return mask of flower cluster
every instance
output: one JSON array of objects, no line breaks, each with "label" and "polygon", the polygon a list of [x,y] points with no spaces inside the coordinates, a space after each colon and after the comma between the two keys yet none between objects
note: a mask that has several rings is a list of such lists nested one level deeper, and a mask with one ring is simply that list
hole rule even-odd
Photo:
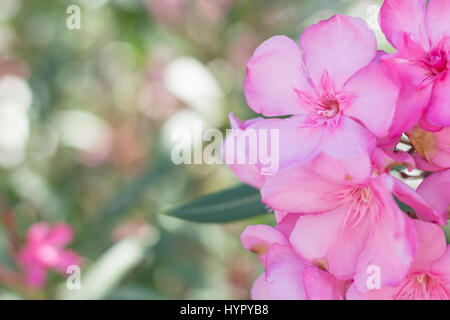
[{"label": "flower cluster", "polygon": [[[450,206],[450,54],[450,0],[385,0],[380,12],[380,27],[396,51],[390,54],[378,50],[375,36],[362,19],[339,15],[306,28],[298,44],[285,36],[274,36],[259,46],[248,63],[244,88],[248,106],[263,117],[242,122],[232,116],[232,124],[243,132],[250,130],[279,129],[279,171],[269,174],[262,171],[260,163],[230,166],[237,177],[261,191],[262,201],[274,210],[277,223],[275,227],[263,225],[250,226],[243,232],[241,240],[245,248],[258,254],[265,271],[255,282],[252,292],[253,299],[450,299],[450,253],[441,224],[446,224]],[[422,170],[423,181],[416,191],[389,173],[398,166]],[[412,145],[408,153],[399,149],[398,144],[403,142]],[[398,203],[405,204],[411,208],[402,212]]]}]

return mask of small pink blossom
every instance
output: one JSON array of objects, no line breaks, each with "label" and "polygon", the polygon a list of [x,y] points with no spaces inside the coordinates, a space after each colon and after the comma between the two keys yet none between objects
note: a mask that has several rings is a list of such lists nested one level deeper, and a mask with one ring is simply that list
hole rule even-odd
[{"label": "small pink blossom", "polygon": [[26,244],[19,253],[19,261],[25,272],[26,281],[30,286],[39,288],[45,285],[47,274],[49,270],[54,270],[60,273],[65,274],[67,267],[73,265],[80,265],[81,259],[79,255],[73,251],[65,249],[65,246],[72,242],[73,238],[73,230],[68,224],[62,223],[58,223],[52,226],[43,222],[35,224],[28,229],[26,240]]}]

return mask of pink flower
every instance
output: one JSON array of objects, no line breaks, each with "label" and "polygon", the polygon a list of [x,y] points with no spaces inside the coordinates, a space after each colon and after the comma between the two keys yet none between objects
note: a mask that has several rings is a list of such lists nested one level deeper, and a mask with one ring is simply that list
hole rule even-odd
[{"label": "pink flower", "polygon": [[418,160],[418,168],[428,171],[440,171],[450,167],[450,128],[445,128],[437,132],[430,132],[425,130],[418,126],[415,126],[407,132],[407,134],[418,155],[422,158],[423,161]]},{"label": "pink flower", "polygon": [[280,167],[312,158],[322,151],[329,155],[336,157],[352,156],[362,150],[372,151],[375,146],[375,136],[386,136],[393,118],[399,89],[376,62],[372,63],[378,53],[375,36],[362,19],[338,15],[306,29],[300,39],[300,47],[292,40],[284,36],[276,36],[266,41],[258,47],[247,65],[247,74],[244,86],[245,93],[248,104],[254,111],[268,117],[294,115],[288,119],[263,119],[258,122],[258,128],[280,128]]},{"label": "pink flower", "polygon": [[410,218],[400,210],[393,198],[393,194],[416,210],[418,216],[427,221],[446,223],[441,213],[433,210],[421,196],[400,181],[385,173],[374,171],[367,155],[363,153],[358,156],[339,160],[322,154],[309,163],[291,166],[268,178],[261,191],[264,203],[277,210],[300,214],[289,240],[296,252],[310,262],[325,260],[331,273],[338,279],[345,280],[354,279],[358,289],[364,291],[367,275],[367,268],[372,264],[390,271],[382,280],[384,285],[396,285],[404,278],[411,264],[415,250],[415,232]]},{"label": "pink flower", "polygon": [[284,218],[282,224],[274,228],[264,225],[248,226],[241,236],[242,244],[249,250],[258,253],[261,261],[265,267],[265,271],[255,282],[251,292],[252,299],[261,300],[276,300],[281,299],[296,300],[342,300],[345,296],[345,292],[351,283],[347,281],[339,281],[324,269],[326,266],[315,265],[308,263],[297,254],[289,243],[288,238],[290,230],[289,225],[294,217],[290,216],[289,218]]},{"label": "pink flower", "polygon": [[[396,81],[402,85],[395,116],[391,130],[391,135],[401,135],[402,131],[407,130],[420,120],[420,124],[427,130],[436,130],[443,126],[450,126],[450,77],[447,76],[448,72],[450,55],[450,2],[446,0],[430,0],[427,6],[427,0],[386,0],[381,8],[380,15],[381,28],[389,41],[397,50],[394,54],[385,56],[381,58],[382,63],[389,69]],[[424,112],[424,118],[420,118]]]},{"label": "pink flower", "polygon": [[[378,289],[373,289],[364,293],[357,290],[356,286],[352,285],[348,291],[347,295],[347,299],[406,300],[446,300],[450,299],[450,247],[446,247],[446,240],[442,229],[438,226],[428,223],[415,220],[414,223],[416,227],[418,239],[417,253],[406,277],[397,286],[383,286]],[[383,278],[390,270],[380,268],[380,277]]]},{"label": "pink flower", "polygon": [[73,240],[73,233],[72,229],[68,224],[60,223],[51,226],[46,223],[37,223],[30,227],[27,234],[26,243],[19,254],[19,261],[24,269],[27,283],[31,286],[36,287],[42,287],[46,281],[47,272],[51,269],[61,273],[65,274],[68,266],[73,265],[80,265],[81,259],[79,255],[72,251],[63,248]]}]

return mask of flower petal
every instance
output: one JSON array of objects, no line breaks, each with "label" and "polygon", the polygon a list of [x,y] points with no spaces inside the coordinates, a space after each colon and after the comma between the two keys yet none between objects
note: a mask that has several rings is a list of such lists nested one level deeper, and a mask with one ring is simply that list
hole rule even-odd
[{"label": "flower petal", "polygon": [[247,73],[244,85],[244,90],[248,105],[256,112],[268,116],[275,116],[296,114],[300,114],[304,110],[298,97],[295,90],[310,91],[312,90],[303,71],[303,63],[299,47],[294,41],[284,36],[275,36],[262,43],[257,49],[247,65]]},{"label": "flower petal", "polygon": [[55,269],[64,274],[68,273],[67,272],[67,268],[70,266],[80,266],[81,264],[81,257],[76,252],[68,250],[63,250],[65,251],[60,252],[58,258],[57,264],[55,265]]},{"label": "flower petal", "polygon": [[302,276],[303,270],[305,266],[303,262],[298,257],[290,246],[283,246],[275,244],[269,250],[267,254],[266,265],[266,282],[268,285],[271,299],[294,300],[305,300],[306,296],[303,285]]},{"label": "flower petal", "polygon": [[251,299],[254,300],[270,300],[270,294],[268,286],[266,281],[265,280],[265,274],[263,273],[256,279],[251,290]]},{"label": "flower petal", "polygon": [[303,281],[308,300],[343,300],[338,281],[329,273],[323,271],[316,267],[306,267],[303,272]]},{"label": "flower petal", "polygon": [[73,230],[71,226],[65,223],[60,223],[53,225],[53,226],[47,236],[46,242],[49,244],[53,245],[60,248],[65,246],[71,242],[72,242],[74,235],[74,234]]},{"label": "flower petal", "polygon": [[362,151],[357,154],[348,156],[341,158],[334,158],[324,153],[320,154],[310,163],[312,170],[325,180],[334,183],[338,183],[342,185],[347,185],[362,184],[368,181],[372,172],[371,161],[367,152],[366,151]]},{"label": "flower petal", "polygon": [[428,37],[426,33],[425,10],[427,0],[385,0],[380,12],[380,25],[383,32],[388,40],[394,47],[398,47],[398,41],[395,39],[402,33],[409,33],[417,43],[420,43],[424,48],[428,48]]},{"label": "flower petal", "polygon": [[273,244],[288,245],[288,241],[284,235],[273,227],[266,225],[255,225],[251,226],[248,226],[244,231],[241,236],[241,241],[244,247],[248,250],[257,253],[261,258],[262,262],[266,261],[265,260],[266,254],[268,250]]},{"label": "flower petal", "polygon": [[386,136],[391,125],[394,116],[396,104],[399,92],[398,86],[391,80],[383,69],[377,64],[373,63],[361,70],[352,77],[345,85],[344,90],[352,96],[350,105],[344,111],[345,115],[355,118],[363,123],[371,132],[380,137]]},{"label": "flower petal", "polygon": [[449,281],[450,279],[449,273],[450,267],[450,246],[447,246],[447,247],[444,253],[441,258],[436,261],[431,265],[430,269],[432,273],[440,275],[444,275]]},{"label": "flower petal", "polygon": [[359,70],[366,66],[373,60],[376,55],[377,46],[375,35],[368,27],[365,21],[359,18],[341,15],[336,15],[329,19],[318,23],[307,28],[303,33],[300,40],[300,45],[304,52],[304,59],[307,71],[308,71],[314,84],[319,89],[322,77],[327,70],[334,85],[336,90],[339,90],[349,78]]},{"label": "flower petal", "polygon": [[430,104],[428,108],[426,116],[428,121],[435,125],[446,126],[446,127],[450,126],[450,74],[448,71],[445,78],[435,82],[431,98]]},{"label": "flower petal", "polygon": [[47,277],[47,271],[44,266],[43,266],[39,264],[35,264],[27,268],[26,273],[26,281],[31,287],[36,288],[40,288],[45,285]]},{"label": "flower petal", "polygon": [[423,221],[437,223],[446,224],[445,212],[441,212],[434,210],[432,205],[424,200],[417,192],[407,185],[398,179],[393,178],[394,182],[394,188],[393,192],[396,197],[402,202],[414,209],[418,217]]},{"label": "flower petal", "polygon": [[354,120],[346,116],[342,116],[339,124],[334,128],[327,128],[327,131],[325,141],[322,147],[325,153],[333,157],[341,158],[354,156],[364,151],[371,153],[374,149],[376,145],[376,137],[369,131]]},{"label": "flower petal", "polygon": [[[250,146],[246,144],[244,145],[239,145],[238,142],[242,134],[244,134],[246,128],[255,123],[262,120],[262,118],[258,118],[245,121],[240,121],[232,112],[229,116],[231,127],[233,131],[232,134],[228,134],[222,148],[222,155],[224,160],[239,180],[256,188],[260,188],[264,184],[265,178],[261,173],[256,163],[250,163]],[[237,159],[239,154],[244,158],[244,163],[238,163]],[[233,160],[234,161],[227,161],[228,157]],[[238,155],[234,155],[236,151]]]},{"label": "flower petal", "polygon": [[268,177],[265,184],[261,190],[262,198],[263,202],[275,209],[278,210],[296,213],[315,213],[336,208],[339,203],[334,196],[335,192],[342,188],[340,184],[334,184],[324,180],[314,173],[310,165],[297,165],[286,168],[282,170],[275,175]]},{"label": "flower petal", "polygon": [[[269,175],[276,173],[280,169],[284,168],[292,164],[300,163],[313,158],[319,153],[325,134],[323,127],[299,127],[304,118],[300,116],[294,116],[287,119],[265,119],[258,122],[251,126],[246,130],[255,130],[260,138],[267,130],[269,138],[265,144],[263,139],[259,139],[258,149],[259,164],[260,170]],[[278,159],[279,168],[270,168],[270,166],[263,163],[265,154],[270,155],[272,161],[271,165],[275,165]],[[278,132],[279,136],[275,139],[276,135],[274,135],[272,146],[272,133]],[[264,150],[267,144],[269,144],[266,151]]]},{"label": "flower petal", "polygon": [[436,45],[445,37],[450,37],[450,2],[447,0],[431,0],[428,4],[426,12],[427,26],[428,34],[429,34],[432,45]]},{"label": "flower petal", "polygon": [[431,204],[435,209],[448,215],[450,212],[450,169],[440,172],[435,173],[425,179],[418,188],[417,191],[427,203]]},{"label": "flower petal", "polygon": [[348,207],[340,207],[338,209],[322,213],[306,215],[300,216],[289,240],[292,246],[298,253],[308,261],[313,262],[316,260],[326,258],[328,253],[336,240],[342,227],[345,216],[348,210]]},{"label": "flower petal", "polygon": [[417,241],[415,232],[415,228],[412,222],[397,206],[391,194],[392,184],[390,175],[385,174],[373,179],[372,185],[377,194],[377,197],[380,201],[380,210],[374,224],[371,228],[371,232],[367,240],[366,245],[359,257],[354,278],[357,289],[362,292],[366,292],[370,289],[367,284],[368,277],[368,271],[371,266],[377,266],[381,273],[381,277],[380,282],[381,286],[395,286],[399,284],[407,274],[413,260]]},{"label": "flower petal", "polygon": [[30,244],[35,244],[44,242],[46,239],[51,230],[51,226],[46,223],[42,222],[39,222],[34,224],[28,229],[27,234],[27,242]]},{"label": "flower petal", "polygon": [[410,273],[425,273],[429,271],[429,268],[432,263],[440,258],[444,253],[446,249],[446,240],[445,235],[441,227],[431,223],[424,222],[417,220],[413,220],[416,227],[418,240],[418,244],[415,259],[412,266],[411,265]]},{"label": "flower petal", "polygon": [[370,290],[365,293],[358,291],[355,284],[352,284],[348,290],[346,296],[346,300],[393,300],[397,292],[398,292],[398,288],[394,287],[390,287],[388,286],[377,289]]},{"label": "flower petal", "polygon": [[397,104],[394,118],[389,132],[390,136],[400,136],[416,124],[422,116],[424,111],[429,104],[433,87],[430,85],[419,89],[411,85],[404,84],[401,89]]}]

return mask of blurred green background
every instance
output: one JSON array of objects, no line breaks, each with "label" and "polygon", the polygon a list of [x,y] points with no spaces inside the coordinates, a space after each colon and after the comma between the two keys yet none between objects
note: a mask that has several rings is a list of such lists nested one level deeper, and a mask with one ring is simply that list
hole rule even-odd
[{"label": "blurred green background", "polygon": [[[188,128],[196,121],[202,121],[204,128],[229,128],[227,116],[231,111],[243,120],[254,116],[246,105],[242,89],[246,63],[259,43],[274,35],[282,33],[296,40],[306,26],[337,13],[345,13],[365,18],[375,31],[383,48],[387,45],[376,24],[377,10],[382,1],[339,0],[142,0],[0,0],[0,202],[3,216],[0,235],[0,261],[5,267],[15,268],[9,256],[12,238],[20,247],[28,227],[39,221],[66,221],[74,227],[77,236],[71,247],[83,256],[82,290],[66,290],[63,276],[52,273],[45,288],[37,291],[18,288],[8,283],[0,283],[0,298],[176,299],[248,299],[252,283],[262,270],[257,258],[242,248],[239,237],[246,224],[275,223],[271,215],[236,223],[221,225],[194,224],[161,215],[161,210],[173,207],[205,194],[224,189],[238,183],[229,169],[222,165],[173,165],[168,156],[172,145],[171,134],[175,129]],[[70,15],[66,11],[71,4],[81,8],[81,28],[70,30],[65,25]],[[16,225],[11,226],[9,214],[13,215]]]}]

